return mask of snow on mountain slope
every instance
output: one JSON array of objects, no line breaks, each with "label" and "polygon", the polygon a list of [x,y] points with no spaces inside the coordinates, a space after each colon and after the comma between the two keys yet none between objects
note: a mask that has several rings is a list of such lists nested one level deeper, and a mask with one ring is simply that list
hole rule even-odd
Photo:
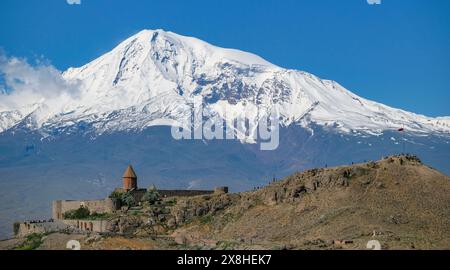
[{"label": "snow on mountain slope", "polygon": [[[197,39],[159,30],[144,30],[124,41],[111,51],[81,68],[71,68],[62,74],[68,84],[80,84],[77,98],[64,98],[56,97],[58,106],[49,106],[55,100],[45,99],[39,101],[37,108],[30,112],[0,110],[0,132],[8,129],[21,122],[26,121],[29,128],[46,131],[56,129],[69,130],[87,126],[91,126],[97,134],[122,130],[142,129],[154,125],[170,125],[175,120],[187,119],[194,98],[201,96],[205,102],[207,116],[218,115],[228,121],[228,117],[222,111],[226,107],[235,114],[244,115],[256,124],[261,113],[275,110],[280,113],[281,123],[285,126],[295,124],[307,127],[314,123],[340,132],[362,134],[379,134],[386,130],[395,130],[402,127],[411,132],[450,134],[450,117],[431,118],[392,108],[360,97],[347,90],[336,82],[320,79],[308,73],[280,68],[255,55],[237,50],[219,48]],[[23,104],[27,109],[33,104]]]}]

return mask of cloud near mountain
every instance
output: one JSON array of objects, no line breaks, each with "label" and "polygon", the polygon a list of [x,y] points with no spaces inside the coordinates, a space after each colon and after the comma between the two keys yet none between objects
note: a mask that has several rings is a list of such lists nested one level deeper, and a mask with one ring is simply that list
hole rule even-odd
[{"label": "cloud near mountain", "polygon": [[26,59],[8,56],[5,54],[0,54],[0,111],[5,111],[16,112],[25,115],[33,111],[38,107],[42,110],[47,108],[49,114],[61,110],[62,105],[80,98],[80,84],[73,80],[69,82],[62,77],[62,73],[52,65],[41,61],[35,65],[30,64]]}]

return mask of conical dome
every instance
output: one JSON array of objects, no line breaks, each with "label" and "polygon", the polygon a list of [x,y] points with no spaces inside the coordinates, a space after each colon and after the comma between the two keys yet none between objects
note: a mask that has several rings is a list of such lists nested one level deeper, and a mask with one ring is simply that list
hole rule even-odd
[{"label": "conical dome", "polygon": [[123,186],[124,190],[128,191],[131,190],[135,190],[138,188],[137,185],[137,177],[135,172],[132,166],[130,164],[123,175]]},{"label": "conical dome", "polygon": [[132,166],[130,165],[129,165],[126,170],[123,176],[123,178],[137,178],[136,174]]}]

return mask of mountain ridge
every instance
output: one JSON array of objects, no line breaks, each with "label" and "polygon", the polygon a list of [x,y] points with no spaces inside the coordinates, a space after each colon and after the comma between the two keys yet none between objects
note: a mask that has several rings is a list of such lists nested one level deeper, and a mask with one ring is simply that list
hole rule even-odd
[{"label": "mountain ridge", "polygon": [[42,130],[47,134],[51,133],[51,129],[61,129],[73,127],[80,123],[92,124],[94,133],[132,129],[136,127],[145,128],[152,126],[151,120],[160,119],[182,121],[188,117],[194,97],[200,97],[204,100],[206,116],[218,116],[226,121],[230,120],[222,113],[225,107],[230,108],[234,114],[248,116],[252,123],[258,123],[258,112],[269,112],[275,109],[280,115],[282,126],[299,125],[306,128],[313,123],[346,133],[358,132],[373,135],[381,134],[384,130],[396,130],[403,127],[406,131],[417,133],[437,133],[445,136],[450,134],[450,117],[433,118],[411,113],[359,97],[334,81],[321,79],[307,72],[281,68],[270,63],[256,55],[238,50],[220,48],[195,38],[187,37],[161,30],[144,30],[122,42],[112,50],[80,68],[70,68],[61,75],[68,85],[79,85],[76,98],[58,97],[55,106],[34,103],[22,110],[0,112],[0,131],[5,131],[29,117],[28,127]]}]

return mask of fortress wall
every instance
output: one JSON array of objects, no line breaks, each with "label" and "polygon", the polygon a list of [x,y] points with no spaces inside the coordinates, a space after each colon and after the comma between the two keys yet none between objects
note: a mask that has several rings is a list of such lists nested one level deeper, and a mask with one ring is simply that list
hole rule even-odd
[{"label": "fortress wall", "polygon": [[110,205],[107,203],[105,199],[101,200],[85,201],[81,202],[85,204],[83,205],[88,208],[91,212],[102,213],[109,213],[113,210],[111,208],[110,210]]},{"label": "fortress wall", "polygon": [[31,234],[40,234],[60,231],[69,228],[69,226],[82,232],[95,232],[100,233],[107,232],[107,227],[109,223],[107,220],[55,220],[57,221],[52,221],[34,222],[30,221],[19,223],[16,235],[14,236],[19,237],[25,237]]},{"label": "fortress wall", "polygon": [[141,201],[142,198],[147,191],[146,189],[138,189],[140,190],[135,190],[132,192],[131,193],[135,201],[137,202]]},{"label": "fortress wall", "polygon": [[215,191],[199,190],[158,190],[158,193],[163,197],[178,197],[176,196],[185,197],[189,197],[193,196],[206,195],[213,194],[214,192]]},{"label": "fortress wall", "polygon": [[[52,217],[56,220],[62,220],[65,212],[78,209],[81,206],[87,207],[91,212],[102,213],[111,213],[116,210],[120,208],[121,205],[109,198],[99,200],[61,200],[53,202]],[[165,198],[174,197],[189,197],[203,195],[219,194],[224,193],[228,193],[228,187],[220,187],[213,190],[158,190],[158,192],[161,196]],[[132,194],[136,201],[140,201],[142,197],[146,191],[145,189],[140,189],[132,192]],[[117,191],[121,191],[118,188]]]},{"label": "fortress wall", "polygon": [[62,219],[62,201],[53,201],[52,206],[52,217],[54,220],[61,219]]},{"label": "fortress wall", "polygon": [[31,234],[35,233],[39,234],[53,232],[67,228],[67,225],[63,223],[59,222],[50,221],[38,222],[26,221],[28,222],[23,222],[19,224],[19,227],[15,236],[20,237],[25,237]]},{"label": "fortress wall", "polygon": [[46,231],[44,227],[42,226],[37,226],[36,224],[22,223],[19,225],[19,229],[16,235],[16,237],[24,237],[31,234],[36,233],[45,233]]},{"label": "fortress wall", "polygon": [[106,220],[63,220],[62,222],[67,225],[72,226],[72,227],[81,230],[79,231],[94,232],[100,233],[107,232],[108,221]]},{"label": "fortress wall", "polygon": [[[157,190],[157,191],[163,198],[176,197],[189,197],[203,195],[207,195],[217,193],[217,191],[207,190]],[[131,192],[131,193],[134,198],[136,202],[141,201],[142,198],[147,191],[146,189],[138,189],[140,190],[135,190]]]},{"label": "fortress wall", "polygon": [[[164,198],[177,197],[188,197],[204,195],[219,194],[229,193],[228,192],[228,187],[218,187],[214,189],[216,190],[159,190],[158,188],[157,192]],[[146,189],[139,189],[131,191],[130,192],[131,194],[134,198],[136,202],[139,202],[147,191]],[[121,188],[117,188],[114,192],[123,193],[127,191]],[[118,209],[118,207],[114,205],[113,209]]]},{"label": "fortress wall", "polygon": [[68,201],[53,201],[53,209],[52,211],[54,219],[63,219],[63,214],[68,211],[75,210],[83,206],[88,208],[91,212],[104,213],[110,213],[115,209],[112,209],[113,204],[110,201],[110,199],[105,199],[101,200],[90,200]]}]

